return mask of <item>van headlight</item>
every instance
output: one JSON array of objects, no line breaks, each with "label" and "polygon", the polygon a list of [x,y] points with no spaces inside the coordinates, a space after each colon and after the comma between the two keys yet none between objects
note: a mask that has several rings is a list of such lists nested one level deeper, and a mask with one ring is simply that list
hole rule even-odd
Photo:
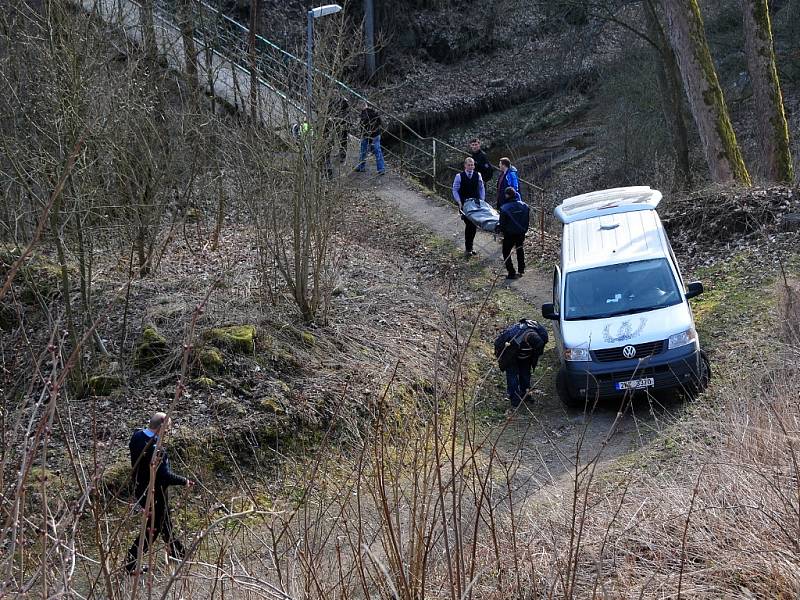
[{"label": "van headlight", "polygon": [[673,349],[685,346],[694,343],[697,339],[697,333],[694,327],[692,327],[684,331],[673,335],[668,338],[668,349]]},{"label": "van headlight", "polygon": [[589,348],[579,347],[577,348],[567,348],[564,353],[565,360],[570,361],[591,361],[589,350]]}]

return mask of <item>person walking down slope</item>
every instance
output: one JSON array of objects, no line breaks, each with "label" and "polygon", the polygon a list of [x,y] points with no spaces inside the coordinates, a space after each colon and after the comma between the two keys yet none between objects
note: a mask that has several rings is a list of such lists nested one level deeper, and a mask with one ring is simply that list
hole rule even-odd
[{"label": "person walking down slope", "polygon": [[361,172],[365,171],[367,152],[370,151],[374,154],[376,162],[376,168],[379,175],[385,174],[385,166],[384,159],[381,147],[381,136],[382,122],[380,117],[376,111],[370,107],[366,102],[362,102],[360,116],[361,138],[359,162],[355,170]]},{"label": "person walking down slope", "polygon": [[547,331],[543,326],[534,320],[522,319],[517,323],[509,326],[501,332],[495,340],[495,346],[494,350],[500,370],[506,373],[507,392],[512,408],[517,408],[529,394],[531,375],[535,369],[546,345],[549,341]]},{"label": "person walking down slope", "polygon": [[464,235],[465,245],[465,256],[469,257],[477,254],[473,249],[474,239],[477,231],[477,227],[463,215],[463,205],[466,200],[473,199],[478,199],[485,202],[485,188],[480,174],[475,169],[475,162],[470,156],[464,160],[464,170],[455,176],[452,187],[452,194],[459,207],[462,211],[461,218],[465,224],[465,231]]},{"label": "person walking down slope", "polygon": [[[175,485],[190,487],[194,486],[194,481],[174,473],[171,468],[167,452],[163,444],[156,453],[160,434],[170,425],[164,412],[156,412],[150,419],[147,427],[134,432],[129,443],[130,458],[132,466],[136,500],[140,507],[146,510],[150,480],[151,463],[155,466],[155,479],[153,483],[153,500],[148,514],[144,534],[141,538],[137,535],[127,553],[126,571],[132,575],[142,571],[141,566],[137,571],[137,565],[154,540],[160,535],[167,545],[169,555],[174,559],[181,560],[184,556],[184,548],[182,542],[175,537],[170,514],[168,488]],[[138,553],[141,545],[141,555]]]},{"label": "person walking down slope", "polygon": [[[507,271],[507,279],[514,279],[522,276],[525,270],[524,241],[529,227],[529,207],[523,202],[519,193],[512,187],[507,187],[505,191],[505,199],[499,211],[499,230],[503,233],[502,254]],[[512,252],[516,248],[517,266],[516,272],[512,259]]]},{"label": "person walking down slope", "polygon": [[485,186],[493,178],[494,172],[494,168],[489,161],[487,155],[481,148],[481,142],[477,137],[469,141],[470,155],[475,162],[476,169],[483,179]]},{"label": "person walking down slope", "polygon": [[513,166],[509,158],[504,157],[499,160],[499,166],[501,174],[498,180],[496,201],[498,211],[505,200],[505,188],[512,187],[515,191],[519,192],[519,181],[516,167]]},{"label": "person walking down slope", "polygon": [[344,95],[340,95],[333,103],[335,123],[335,128],[339,150],[339,157],[340,163],[346,162],[348,140],[349,126],[348,118],[349,116],[349,103],[347,99]]}]

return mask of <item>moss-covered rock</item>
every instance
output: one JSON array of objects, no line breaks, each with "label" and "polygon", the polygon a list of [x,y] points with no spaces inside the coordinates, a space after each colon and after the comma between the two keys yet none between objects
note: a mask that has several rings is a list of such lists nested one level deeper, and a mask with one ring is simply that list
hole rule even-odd
[{"label": "moss-covered rock", "polygon": [[198,385],[202,387],[209,388],[215,386],[215,381],[208,377],[198,377],[193,381]]},{"label": "moss-covered rock", "polygon": [[255,350],[256,327],[252,325],[236,325],[231,326],[216,328],[209,330],[204,333],[204,338],[219,347],[227,348],[233,351],[248,354],[253,354]]},{"label": "moss-covered rock", "polygon": [[103,483],[112,494],[123,496],[133,492],[133,482],[131,465],[128,459],[121,456],[118,460],[106,466],[103,472],[102,479]]},{"label": "moss-covered rock", "polygon": [[[53,298],[61,294],[61,268],[58,264],[39,254],[32,254],[25,260],[16,273],[14,281],[19,290],[19,299],[26,304],[34,304],[39,297],[47,299]],[[22,250],[12,244],[0,245],[0,279],[4,280],[14,263],[22,254]],[[74,269],[70,268],[69,272],[70,278],[76,275]]]},{"label": "moss-covered rock", "polygon": [[214,399],[213,404],[213,408],[221,413],[222,413],[232,416],[243,417],[247,415],[248,411],[246,407],[238,400],[224,396],[219,396]]},{"label": "moss-covered rock", "polygon": [[135,357],[135,365],[141,369],[150,369],[160,365],[169,357],[169,350],[167,340],[152,326],[146,326],[141,335],[139,343],[136,348]]},{"label": "moss-covered rock", "polygon": [[314,335],[307,331],[303,331],[300,335],[302,342],[308,346],[313,347],[315,344],[315,339]]},{"label": "moss-covered rock", "polygon": [[260,407],[265,410],[277,414],[284,414],[286,411],[283,406],[279,398],[270,396],[262,398],[258,401]]},{"label": "moss-covered rock", "polygon": [[219,373],[223,371],[225,366],[223,356],[221,352],[215,348],[209,347],[201,349],[199,356],[199,361],[204,371],[211,373]]},{"label": "moss-covered rock", "polygon": [[121,387],[124,383],[124,379],[121,375],[112,373],[104,373],[95,375],[89,377],[87,381],[87,387],[89,394],[97,396],[108,396]]}]

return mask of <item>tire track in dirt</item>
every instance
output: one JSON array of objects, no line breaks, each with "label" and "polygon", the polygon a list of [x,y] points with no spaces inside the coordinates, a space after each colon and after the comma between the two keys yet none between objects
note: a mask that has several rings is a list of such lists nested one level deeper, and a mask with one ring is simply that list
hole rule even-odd
[{"label": "tire track in dirt", "polygon": [[[537,492],[569,484],[574,477],[576,457],[580,465],[597,456],[598,469],[644,446],[672,420],[674,413],[681,409],[681,401],[671,398],[643,398],[627,405],[623,413],[619,413],[617,404],[601,405],[591,413],[566,410],[555,393],[553,382],[555,370],[541,365],[534,374],[534,400],[527,402],[508,422],[499,437],[498,446],[504,456],[511,457],[518,451],[520,467],[517,473],[519,492],[525,497]],[[399,175],[388,172],[383,176],[357,173],[352,176],[354,185],[375,195],[407,218],[416,222],[436,235],[450,241],[459,249],[463,249],[463,224],[455,207],[423,195]],[[550,277],[531,269],[522,278],[503,284],[537,307],[552,298]],[[500,243],[490,234],[479,230],[474,246],[479,256],[472,258],[494,269],[502,263]],[[549,359],[540,362],[552,365],[557,364],[552,343],[548,347]]]}]

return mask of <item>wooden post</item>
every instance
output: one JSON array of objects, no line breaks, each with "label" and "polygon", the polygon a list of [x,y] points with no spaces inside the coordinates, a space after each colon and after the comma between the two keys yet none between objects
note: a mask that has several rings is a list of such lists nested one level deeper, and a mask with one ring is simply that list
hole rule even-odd
[{"label": "wooden post", "polygon": [[435,190],[437,179],[437,167],[436,163],[437,153],[436,139],[433,137],[432,144],[432,161],[433,187]]},{"label": "wooden post", "polygon": [[541,255],[544,256],[545,235],[544,228],[545,221],[544,198],[544,192],[543,189],[540,193],[540,228],[541,250]]}]

